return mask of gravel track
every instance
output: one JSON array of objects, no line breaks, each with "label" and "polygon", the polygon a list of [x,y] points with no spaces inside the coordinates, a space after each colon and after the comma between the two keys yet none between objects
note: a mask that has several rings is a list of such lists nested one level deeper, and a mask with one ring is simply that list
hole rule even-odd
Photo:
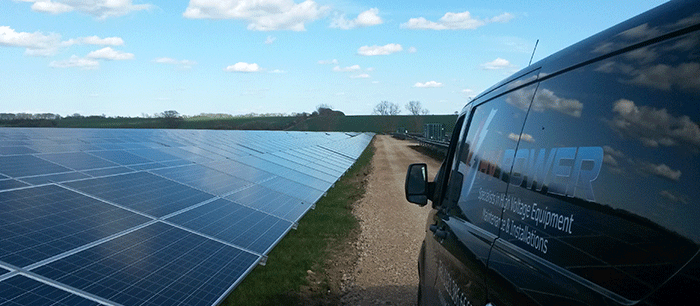
[{"label": "gravel track", "polygon": [[376,150],[371,165],[371,170],[367,177],[366,194],[355,206],[354,213],[360,221],[361,234],[356,244],[359,254],[359,258],[351,273],[345,277],[342,302],[348,305],[415,305],[418,285],[417,259],[421,243],[425,235],[425,221],[431,206],[420,207],[405,201],[404,184],[408,164],[422,162],[428,164],[429,175],[431,179],[440,166],[438,162],[412,149],[415,144],[408,141],[397,140],[387,135],[377,135],[374,142]]}]

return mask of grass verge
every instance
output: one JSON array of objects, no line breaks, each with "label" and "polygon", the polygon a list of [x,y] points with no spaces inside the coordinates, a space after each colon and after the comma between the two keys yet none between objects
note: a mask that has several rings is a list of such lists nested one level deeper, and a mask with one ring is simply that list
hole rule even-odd
[{"label": "grass verge", "polygon": [[[330,280],[324,276],[327,262],[336,246],[347,244],[350,234],[359,228],[359,222],[352,213],[353,204],[365,194],[365,177],[369,172],[369,165],[375,151],[371,142],[356,162],[325,196],[316,203],[316,208],[310,211],[300,220],[297,230],[291,232],[269,253],[266,266],[257,266],[230,295],[220,305],[292,305],[309,304],[310,299],[324,300],[331,290]],[[309,270],[316,278],[321,280],[314,284],[309,284]],[[313,291],[301,292],[302,288],[308,288],[310,285],[322,288]]]}]

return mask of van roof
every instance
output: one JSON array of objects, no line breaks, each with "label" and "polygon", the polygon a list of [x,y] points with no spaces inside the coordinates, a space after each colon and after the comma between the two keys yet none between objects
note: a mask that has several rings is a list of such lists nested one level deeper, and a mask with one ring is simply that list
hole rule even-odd
[{"label": "van roof", "polygon": [[583,65],[610,57],[644,45],[653,43],[700,29],[700,8],[695,0],[685,0],[681,1],[671,1],[623,22],[570,46],[547,57],[517,72],[484,91],[475,97],[474,102],[482,97],[509,82],[535,70],[540,69],[538,79],[548,78]]}]

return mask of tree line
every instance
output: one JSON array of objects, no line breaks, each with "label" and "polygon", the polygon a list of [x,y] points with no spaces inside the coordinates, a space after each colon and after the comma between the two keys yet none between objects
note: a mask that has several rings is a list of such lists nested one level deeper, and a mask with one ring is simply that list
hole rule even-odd
[{"label": "tree line", "polygon": [[[402,112],[399,104],[387,101],[382,101],[376,105],[373,110],[373,114],[378,115],[391,116],[398,115]],[[422,107],[421,103],[418,101],[409,101],[405,106],[406,110],[410,113],[408,114],[417,116],[422,115],[428,115],[429,113],[428,109]]]}]

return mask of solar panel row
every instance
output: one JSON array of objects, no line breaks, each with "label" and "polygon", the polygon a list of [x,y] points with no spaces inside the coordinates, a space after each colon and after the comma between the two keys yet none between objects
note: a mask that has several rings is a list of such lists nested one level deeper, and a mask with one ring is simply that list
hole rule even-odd
[{"label": "solar panel row", "polygon": [[230,131],[80,129],[30,129],[0,128],[0,305],[214,305],[224,298],[274,246],[353,163],[372,138],[372,134]]}]

